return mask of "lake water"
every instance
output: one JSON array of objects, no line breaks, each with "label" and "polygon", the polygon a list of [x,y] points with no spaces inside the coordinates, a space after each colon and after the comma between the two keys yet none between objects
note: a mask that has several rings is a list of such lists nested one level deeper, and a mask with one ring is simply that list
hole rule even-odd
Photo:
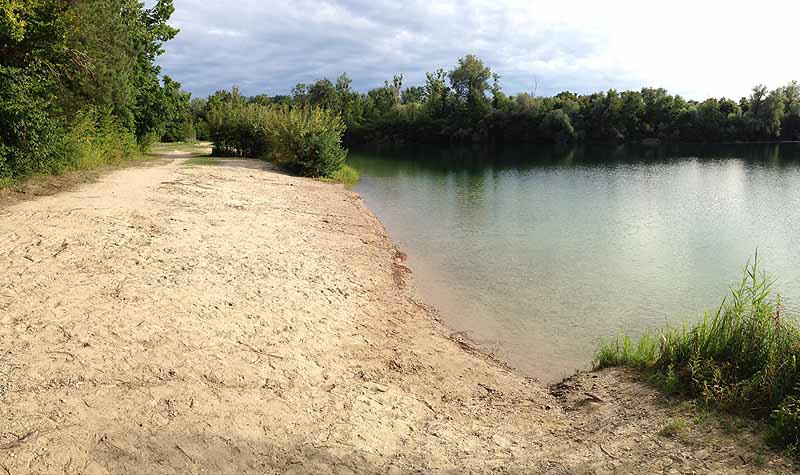
[{"label": "lake water", "polygon": [[541,147],[497,151],[469,149],[430,149],[395,151],[351,151],[349,163],[361,171],[363,180],[355,188],[384,223],[390,236],[408,255],[421,299],[438,308],[449,327],[466,332],[471,339],[528,375],[550,382],[588,365],[599,342],[625,331],[635,336],[648,329],[700,319],[706,308],[716,308],[756,248],[765,269],[775,277],[788,315],[797,314],[800,299],[800,143],[700,147],[588,147],[571,150]]}]

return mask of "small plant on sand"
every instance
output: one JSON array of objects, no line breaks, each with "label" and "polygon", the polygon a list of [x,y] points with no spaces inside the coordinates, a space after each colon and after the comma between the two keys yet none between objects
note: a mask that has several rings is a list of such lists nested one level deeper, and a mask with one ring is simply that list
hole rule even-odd
[{"label": "small plant on sand", "polygon": [[655,335],[647,334],[637,341],[621,335],[615,342],[603,344],[597,354],[594,367],[625,366],[638,369],[663,389],[681,392],[707,406],[769,421],[768,440],[776,446],[796,449],[800,444],[800,332],[794,321],[783,318],[780,297],[773,294],[772,287],[774,281],[759,269],[757,258],[746,266],[743,278],[714,313],[706,313],[702,321],[694,327],[668,328]]},{"label": "small plant on sand", "polygon": [[334,172],[327,177],[323,178],[323,181],[327,181],[339,183],[343,183],[349,185],[356,184],[360,179],[360,173],[354,168],[350,166],[345,164],[338,171]]},{"label": "small plant on sand", "polygon": [[668,420],[666,424],[662,428],[659,432],[659,435],[666,437],[675,437],[685,431],[687,427],[687,423],[684,419],[678,418]]}]

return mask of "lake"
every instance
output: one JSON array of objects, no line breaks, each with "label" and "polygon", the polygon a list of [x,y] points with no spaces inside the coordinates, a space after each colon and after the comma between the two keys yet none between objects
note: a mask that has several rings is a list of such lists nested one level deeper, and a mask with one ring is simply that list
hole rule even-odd
[{"label": "lake", "polygon": [[795,315],[800,305],[800,143],[703,146],[554,148],[528,147],[501,150],[428,148],[382,151],[351,151],[349,163],[361,172],[362,180],[355,188],[385,225],[391,238],[407,253],[420,298],[438,309],[449,327],[466,333],[473,341],[526,374],[550,382],[588,366],[601,339],[614,338],[621,330],[635,336],[648,329],[697,321],[706,309],[716,309],[732,283],[740,280],[744,266],[757,250],[764,269],[776,278],[786,314]]}]

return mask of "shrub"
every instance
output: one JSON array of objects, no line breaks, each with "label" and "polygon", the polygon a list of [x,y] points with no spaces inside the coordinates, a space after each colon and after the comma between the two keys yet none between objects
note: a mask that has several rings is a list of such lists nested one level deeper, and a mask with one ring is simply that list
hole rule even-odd
[{"label": "shrub", "polygon": [[219,156],[244,156],[273,159],[276,163],[293,173],[313,177],[329,177],[341,170],[348,152],[342,147],[342,137],[346,128],[340,114],[326,109],[316,108],[292,108],[244,103],[236,94],[232,94],[228,101],[216,103],[208,113],[209,136],[214,143],[213,154]]},{"label": "shrub", "polygon": [[108,164],[118,163],[135,157],[138,153],[136,140],[133,134],[120,125],[109,109],[103,109],[89,108],[78,113],[71,127],[64,137],[63,148],[63,159],[58,162],[59,171],[66,169],[88,169]]},{"label": "shrub", "polygon": [[258,105],[248,105],[236,101],[226,102],[212,108],[208,115],[209,135],[214,144],[212,154],[220,156],[246,156],[256,158],[269,158],[273,150],[274,140],[273,134],[277,117],[277,111],[270,107]]},{"label": "shrub", "polygon": [[800,400],[794,396],[789,396],[781,402],[780,406],[772,413],[771,420],[771,424],[768,430],[767,437],[770,442],[775,445],[785,447],[791,451],[796,453],[800,443]]},{"label": "shrub", "polygon": [[328,181],[350,185],[358,183],[360,179],[360,175],[359,171],[349,165],[345,164],[337,171],[331,174],[324,178],[327,182]]},{"label": "shrub", "polygon": [[276,144],[278,163],[294,173],[305,176],[320,177],[329,176],[343,167],[347,154],[346,150],[342,147],[341,142],[345,127],[340,116],[328,110],[316,108],[284,109],[278,114],[279,119],[276,124]]}]

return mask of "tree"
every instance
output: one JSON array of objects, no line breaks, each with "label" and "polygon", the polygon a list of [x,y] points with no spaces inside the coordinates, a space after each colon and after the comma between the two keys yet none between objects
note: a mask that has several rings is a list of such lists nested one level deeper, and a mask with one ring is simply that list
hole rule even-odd
[{"label": "tree", "polygon": [[781,126],[781,137],[785,140],[800,140],[800,84],[796,81],[792,81],[786,86],[782,88],[782,92],[784,100],[784,115]]},{"label": "tree", "polygon": [[293,103],[298,106],[302,107],[308,104],[308,86],[304,83],[299,83],[294,86],[291,92]]},{"label": "tree", "polygon": [[[161,132],[170,118],[163,103],[166,97],[155,60],[163,51],[162,45],[178,32],[167,23],[174,10],[171,0],[158,0],[150,10],[136,0],[0,0],[0,123],[14,125],[0,128],[0,179],[40,171],[56,171],[80,159],[80,153],[90,153],[93,147],[97,153],[120,157],[130,153],[126,144],[135,136],[142,146]],[[117,144],[119,150],[110,150],[110,144]]]},{"label": "tree", "polygon": [[439,69],[431,73],[426,73],[426,83],[424,87],[427,107],[432,117],[444,117],[447,112],[450,90],[446,83],[447,74],[443,69]]},{"label": "tree", "polygon": [[190,108],[191,94],[180,90],[180,84],[173,80],[169,76],[165,76],[163,80],[164,84],[163,89],[163,113],[165,118],[164,131],[162,135],[162,141],[170,142],[185,141],[193,141],[196,137],[193,120]]},{"label": "tree", "polygon": [[363,121],[364,107],[364,102],[359,94],[351,89],[352,81],[346,73],[342,73],[336,81],[335,87],[338,103],[338,111],[343,119],[348,129],[359,127]]},{"label": "tree", "polygon": [[467,113],[473,117],[484,115],[489,112],[489,103],[486,94],[489,89],[489,80],[492,76],[491,70],[483,64],[482,60],[471,54],[458,60],[458,64],[454,69],[449,72],[448,76],[452,88],[459,102],[466,106]]},{"label": "tree", "polygon": [[399,75],[395,75],[392,80],[392,82],[390,85],[387,80],[384,85],[389,91],[392,97],[393,102],[395,106],[401,105],[401,94],[403,82],[403,75],[401,74]]},{"label": "tree", "polygon": [[504,109],[510,106],[511,102],[508,97],[504,94],[500,85],[500,76],[494,72],[492,75],[492,84],[490,90],[492,98],[492,108],[495,110]]},{"label": "tree", "polygon": [[310,86],[308,88],[307,97],[307,101],[311,106],[315,106],[327,109],[338,109],[338,98],[337,91],[333,83],[329,79],[325,78],[315,82]]},{"label": "tree", "polygon": [[540,125],[540,133],[543,140],[558,144],[565,144],[573,142],[576,138],[576,132],[567,114],[562,109],[556,109],[545,114]]},{"label": "tree", "polygon": [[425,96],[425,89],[420,86],[413,86],[405,89],[402,94],[401,100],[402,104],[413,104],[415,103],[420,104],[424,102]]},{"label": "tree", "polygon": [[784,113],[784,97],[782,89],[777,89],[770,92],[765,85],[758,85],[753,88],[749,101],[748,109],[745,115],[745,121],[748,138],[758,140],[767,140],[776,138],[780,135],[781,127],[781,123]]}]

